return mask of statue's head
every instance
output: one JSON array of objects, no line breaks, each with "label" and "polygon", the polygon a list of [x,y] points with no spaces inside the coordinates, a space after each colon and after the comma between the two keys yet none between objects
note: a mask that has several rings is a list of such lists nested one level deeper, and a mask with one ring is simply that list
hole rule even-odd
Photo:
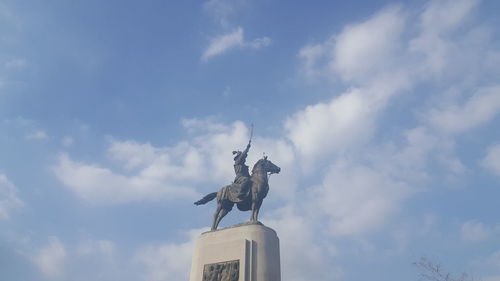
[{"label": "statue's head", "polygon": [[235,155],[234,158],[235,161],[242,153],[241,151],[233,151],[232,154]]}]

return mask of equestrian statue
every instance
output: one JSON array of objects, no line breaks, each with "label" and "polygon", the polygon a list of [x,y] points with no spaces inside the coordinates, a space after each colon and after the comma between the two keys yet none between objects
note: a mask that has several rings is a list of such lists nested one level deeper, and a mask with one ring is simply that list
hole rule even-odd
[{"label": "equestrian statue", "polygon": [[245,163],[251,144],[251,136],[245,151],[233,151],[234,159],[234,169],[236,176],[232,183],[222,188],[217,192],[212,192],[193,204],[198,205],[203,205],[217,197],[217,207],[215,212],[211,230],[216,230],[219,223],[224,216],[232,209],[235,203],[240,211],[247,211],[251,209],[252,213],[250,221],[256,222],[261,205],[269,190],[268,180],[270,175],[276,173],[280,173],[280,168],[274,164],[265,156],[256,163],[253,167],[251,176],[249,173],[249,168]]}]

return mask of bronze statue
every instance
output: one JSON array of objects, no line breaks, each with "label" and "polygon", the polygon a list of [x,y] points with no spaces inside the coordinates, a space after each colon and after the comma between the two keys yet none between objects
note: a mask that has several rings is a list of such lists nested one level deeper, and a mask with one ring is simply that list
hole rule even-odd
[{"label": "bronze statue", "polygon": [[212,192],[193,204],[198,205],[205,204],[217,197],[217,206],[211,230],[216,230],[219,223],[224,216],[233,208],[234,204],[237,204],[237,208],[242,211],[252,210],[251,221],[257,221],[258,214],[263,200],[266,196],[269,190],[268,179],[268,174],[279,173],[281,169],[274,164],[265,156],[255,164],[250,175],[248,171],[249,167],[245,165],[247,154],[251,145],[251,139],[243,152],[239,151],[233,151],[234,156],[234,168],[236,175],[234,182],[229,185],[224,187],[217,192]]}]

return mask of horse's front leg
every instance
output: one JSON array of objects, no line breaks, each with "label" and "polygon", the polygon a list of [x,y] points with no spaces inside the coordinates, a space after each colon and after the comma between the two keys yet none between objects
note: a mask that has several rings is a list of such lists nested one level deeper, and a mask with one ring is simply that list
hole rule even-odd
[{"label": "horse's front leg", "polygon": [[255,213],[254,221],[258,221],[258,217],[259,213],[263,200],[264,199],[259,199],[261,200],[256,200]]},{"label": "horse's front leg", "polygon": [[257,192],[252,192],[252,198],[251,211],[252,209],[251,221],[253,222],[257,221],[258,205],[258,196]]}]

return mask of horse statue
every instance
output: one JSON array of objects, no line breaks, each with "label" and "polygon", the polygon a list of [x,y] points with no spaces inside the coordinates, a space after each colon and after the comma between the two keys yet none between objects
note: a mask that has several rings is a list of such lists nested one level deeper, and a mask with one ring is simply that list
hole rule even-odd
[{"label": "horse statue", "polygon": [[252,213],[250,221],[255,222],[258,220],[258,216],[261,205],[269,190],[268,179],[269,181],[269,175],[280,172],[281,168],[273,164],[265,155],[262,159],[258,160],[252,169],[252,173],[248,181],[249,188],[248,193],[241,198],[236,198],[230,194],[232,185],[229,185],[222,188],[217,192],[212,192],[193,204],[198,205],[205,204],[217,197],[217,207],[215,212],[211,231],[216,230],[219,223],[224,216],[232,209],[235,203],[240,211],[245,211],[252,210]]}]

